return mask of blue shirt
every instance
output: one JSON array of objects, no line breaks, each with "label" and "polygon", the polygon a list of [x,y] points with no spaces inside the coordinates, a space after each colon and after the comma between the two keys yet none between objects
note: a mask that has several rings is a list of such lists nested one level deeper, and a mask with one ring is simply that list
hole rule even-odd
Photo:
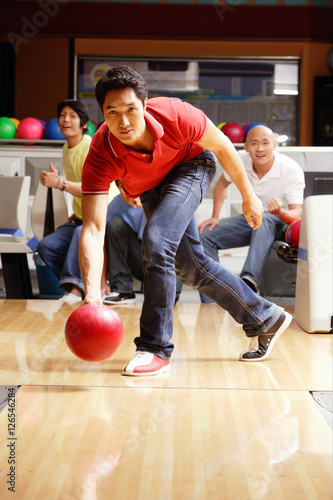
[{"label": "blue shirt", "polygon": [[124,200],[120,194],[119,194],[109,203],[107,213],[107,221],[112,218],[117,216],[123,218],[125,221],[133,230],[137,235],[138,239],[142,240],[142,236],[146,221],[143,209],[141,208],[133,208]]}]

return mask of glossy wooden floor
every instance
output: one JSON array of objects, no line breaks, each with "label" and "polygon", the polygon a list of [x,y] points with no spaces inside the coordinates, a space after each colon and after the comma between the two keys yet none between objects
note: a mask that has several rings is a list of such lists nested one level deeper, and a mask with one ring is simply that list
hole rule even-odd
[{"label": "glossy wooden floor", "polygon": [[332,500],[332,431],[309,391],[332,391],[332,334],[309,334],[301,330],[294,321],[278,342],[268,360],[260,363],[239,363],[238,356],[249,344],[242,330],[227,313],[215,305],[201,305],[197,303],[178,303],[174,310],[174,350],[171,373],[153,377],[134,378],[121,376],[121,371],[134,352],[133,338],[138,335],[141,303],[116,308],[125,326],[125,340],[113,359],[100,363],[83,362],[72,355],[65,343],[63,331],[68,316],[77,306],[63,305],[59,310],[56,300],[0,300],[0,385],[22,385],[16,395],[16,464],[15,493],[8,491],[9,456],[8,413],[6,407],[0,414],[0,498],[22,500],[313,500]]}]

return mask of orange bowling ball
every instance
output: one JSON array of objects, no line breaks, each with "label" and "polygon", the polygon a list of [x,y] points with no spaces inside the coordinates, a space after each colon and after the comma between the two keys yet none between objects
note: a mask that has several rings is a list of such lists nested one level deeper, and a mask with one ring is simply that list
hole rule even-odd
[{"label": "orange bowling ball", "polygon": [[112,357],[119,348],[123,340],[124,332],[122,321],[116,312],[110,307],[100,304],[85,304],[76,309],[69,317],[65,326],[65,338],[67,345],[72,353],[79,358],[86,361],[95,362],[99,362]]}]

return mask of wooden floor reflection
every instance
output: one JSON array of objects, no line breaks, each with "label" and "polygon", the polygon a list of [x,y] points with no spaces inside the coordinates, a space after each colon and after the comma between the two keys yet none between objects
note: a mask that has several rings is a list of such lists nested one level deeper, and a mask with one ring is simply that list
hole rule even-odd
[{"label": "wooden floor reflection", "polygon": [[[189,500],[332,499],[332,431],[311,395],[311,391],[332,391],[332,334],[309,334],[300,329],[294,321],[278,342],[267,361],[257,363],[242,363],[237,359],[248,343],[242,329],[228,314],[217,306],[194,303],[178,303],[174,310],[174,350],[170,374],[139,378],[123,377],[120,372],[134,352],[133,338],[139,334],[140,303],[117,308],[125,329],[125,340],[112,360],[99,363],[88,363],[75,358],[67,348],[64,338],[64,325],[69,315],[77,306],[60,305],[56,300],[0,300],[0,386],[21,386],[15,396],[15,443],[9,433],[8,405],[0,414],[0,498],[26,500]],[[8,489],[10,443],[16,444],[15,494]]]}]

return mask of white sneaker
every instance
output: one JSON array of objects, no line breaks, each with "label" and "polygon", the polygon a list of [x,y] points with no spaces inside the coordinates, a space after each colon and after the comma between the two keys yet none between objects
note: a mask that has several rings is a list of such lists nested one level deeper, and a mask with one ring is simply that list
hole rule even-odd
[{"label": "white sneaker", "polygon": [[150,352],[138,351],[135,356],[128,364],[124,369],[122,373],[124,375],[137,376],[154,375],[164,373],[170,371],[170,361],[165,360],[161,358]]}]

